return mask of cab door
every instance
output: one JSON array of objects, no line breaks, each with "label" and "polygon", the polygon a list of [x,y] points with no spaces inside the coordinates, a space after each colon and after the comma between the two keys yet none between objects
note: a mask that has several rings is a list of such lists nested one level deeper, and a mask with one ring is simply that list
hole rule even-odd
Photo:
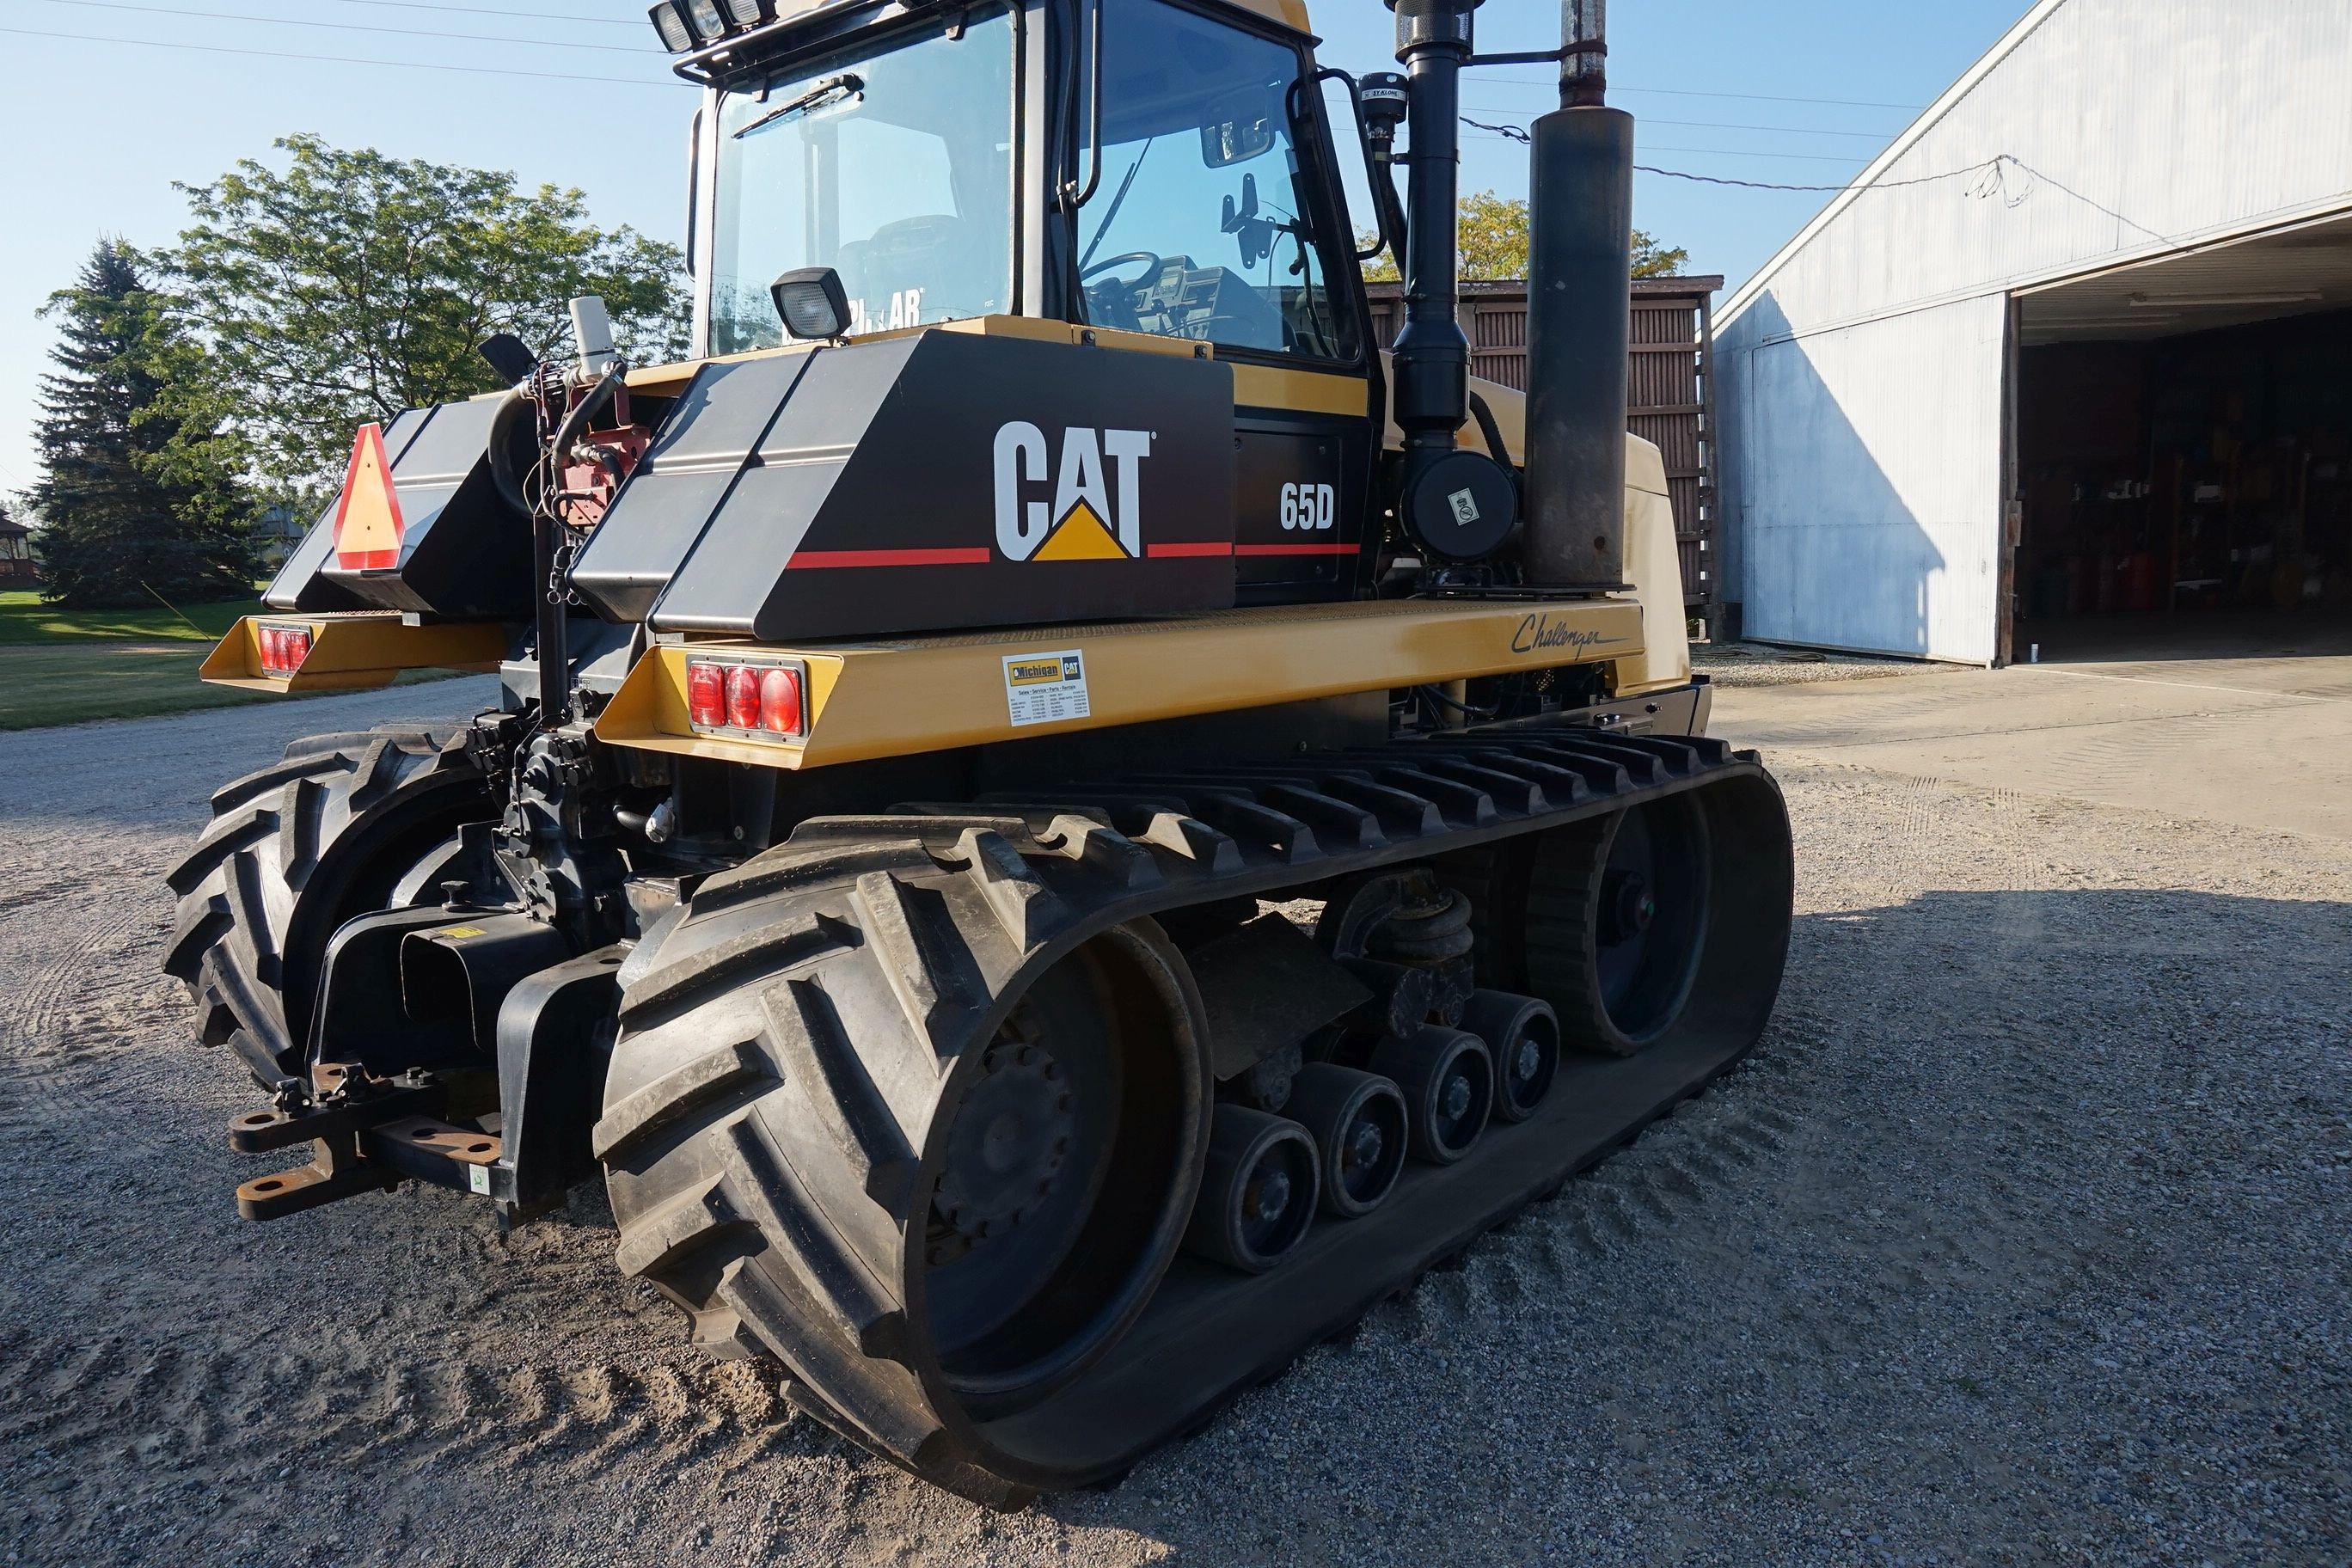
[{"label": "cab door", "polygon": [[1304,37],[1241,13],[1161,0],[1102,6],[1102,92],[1091,92],[1092,38],[1067,53],[1081,79],[1080,105],[1099,103],[1100,134],[1085,126],[1069,179],[1083,198],[1066,231],[1063,275],[1069,319],[1093,327],[1204,342],[1234,370],[1236,598],[1242,605],[1348,597],[1369,590],[1378,388],[1364,305],[1325,118]]}]

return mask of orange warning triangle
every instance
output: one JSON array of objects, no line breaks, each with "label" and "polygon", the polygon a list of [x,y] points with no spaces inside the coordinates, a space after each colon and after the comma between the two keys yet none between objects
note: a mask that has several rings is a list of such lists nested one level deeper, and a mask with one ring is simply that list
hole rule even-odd
[{"label": "orange warning triangle", "polygon": [[1087,500],[1079,500],[1032,558],[1040,561],[1121,560],[1128,556]]},{"label": "orange warning triangle", "polygon": [[359,428],[333,524],[333,536],[339,566],[349,571],[396,568],[405,528],[378,425],[369,422]]}]

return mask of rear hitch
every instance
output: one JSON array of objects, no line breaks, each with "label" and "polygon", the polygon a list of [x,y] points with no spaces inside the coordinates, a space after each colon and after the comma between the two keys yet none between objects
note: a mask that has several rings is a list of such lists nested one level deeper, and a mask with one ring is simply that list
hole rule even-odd
[{"label": "rear hitch", "polygon": [[[589,1133],[601,1107],[625,943],[564,959],[552,929],[503,911],[458,917],[428,910],[361,918],[343,950],[375,960],[346,973],[369,980],[351,998],[331,999],[323,1021],[344,1026],[320,1037],[353,1059],[318,1063],[308,1083],[283,1081],[272,1108],[233,1118],[228,1139],[235,1152],[256,1154],[309,1142],[310,1163],[243,1183],[237,1189],[238,1212],[247,1219],[270,1220],[414,1179],[491,1199],[502,1227],[546,1213],[596,1171]],[[371,999],[381,1012],[362,1027],[355,1002]],[[385,1062],[404,1046],[426,1047],[402,1066]],[[478,1050],[452,1057],[454,1038],[480,1041]]]},{"label": "rear hitch", "polygon": [[371,1078],[345,1064],[322,1064],[314,1070],[314,1092],[293,1105],[239,1115],[229,1123],[229,1145],[239,1153],[264,1152],[308,1142],[313,1153],[309,1164],[244,1182],[236,1191],[240,1215],[257,1221],[278,1218],[361,1194],[393,1190],[403,1178],[423,1180],[487,1196],[492,1194],[490,1174],[502,1151],[497,1134],[440,1120],[448,1103],[448,1086],[416,1073],[388,1080]]},{"label": "rear hitch", "polygon": [[444,1109],[446,1100],[446,1086],[423,1079],[386,1082],[353,1071],[344,1064],[322,1064],[314,1068],[310,1089],[293,1084],[273,1109],[237,1116],[228,1125],[232,1151],[257,1154],[309,1142],[313,1152],[309,1164],[246,1181],[236,1189],[240,1216],[257,1221],[278,1218],[366,1192],[386,1191],[397,1184],[398,1173],[367,1157],[361,1143],[369,1130]]}]

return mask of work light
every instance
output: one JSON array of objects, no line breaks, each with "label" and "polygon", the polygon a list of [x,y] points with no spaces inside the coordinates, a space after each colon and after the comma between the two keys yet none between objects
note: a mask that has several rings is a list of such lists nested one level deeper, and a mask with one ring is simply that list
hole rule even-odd
[{"label": "work light", "polygon": [[755,26],[770,15],[770,6],[760,0],[721,0],[727,16],[736,26],[746,27]]},{"label": "work light", "polygon": [[791,269],[778,276],[772,285],[772,298],[783,326],[793,337],[803,339],[831,339],[845,335],[849,329],[849,312],[845,289],[837,272],[828,266]]},{"label": "work light", "polygon": [[707,43],[717,39],[726,31],[726,22],[719,7],[718,0],[685,0],[688,15],[697,37]]},{"label": "work light", "polygon": [[684,15],[671,0],[663,0],[650,7],[648,14],[667,51],[682,52],[693,47],[694,38]]}]

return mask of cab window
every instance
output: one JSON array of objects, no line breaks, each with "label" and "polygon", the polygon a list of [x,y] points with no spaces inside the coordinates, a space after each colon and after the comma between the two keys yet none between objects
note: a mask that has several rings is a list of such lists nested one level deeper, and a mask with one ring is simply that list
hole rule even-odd
[{"label": "cab window", "polygon": [[774,345],[783,335],[767,289],[779,271],[808,266],[832,266],[843,279],[856,333],[914,326],[1010,310],[1013,293],[1013,25],[1008,10],[959,15],[956,27],[927,27],[887,44],[773,76],[755,91],[729,93],[720,102],[716,219],[712,256],[710,350],[720,354]]},{"label": "cab window", "polygon": [[1320,172],[1303,163],[1286,105],[1302,64],[1290,47],[1154,0],[1145,5],[1104,5],[1101,181],[1077,218],[1080,312],[1093,325],[1323,360],[1353,361],[1358,349],[1354,319],[1331,292],[1332,264],[1313,222]]}]

